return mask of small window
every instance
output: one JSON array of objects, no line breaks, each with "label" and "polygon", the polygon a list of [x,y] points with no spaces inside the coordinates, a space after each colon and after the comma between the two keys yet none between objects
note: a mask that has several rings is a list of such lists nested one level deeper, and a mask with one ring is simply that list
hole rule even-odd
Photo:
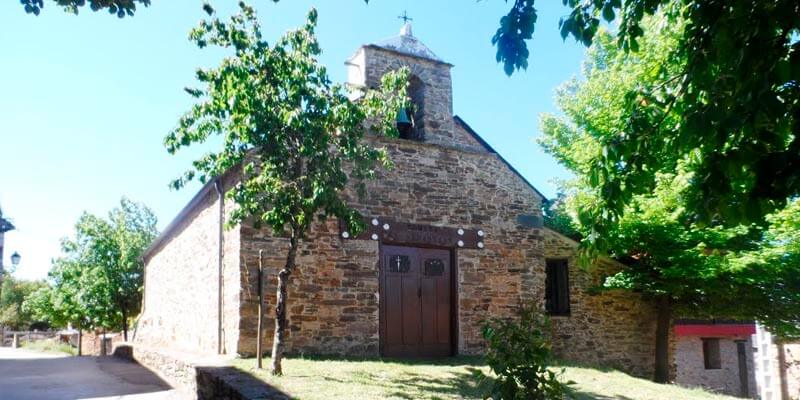
[{"label": "small window", "polygon": [[704,363],[705,369],[721,369],[720,346],[720,340],[717,338],[702,338],[703,346],[703,353]]},{"label": "small window", "polygon": [[440,259],[426,259],[424,265],[424,276],[442,276],[444,271],[444,262]]},{"label": "small window", "polygon": [[567,260],[559,259],[548,259],[546,262],[545,302],[545,309],[548,314],[565,316],[570,314],[569,282],[568,279],[568,265]]},{"label": "small window", "polygon": [[394,255],[396,256],[391,256],[388,264],[388,268],[389,272],[398,273],[405,273],[409,272],[411,263],[409,257],[405,255]]}]

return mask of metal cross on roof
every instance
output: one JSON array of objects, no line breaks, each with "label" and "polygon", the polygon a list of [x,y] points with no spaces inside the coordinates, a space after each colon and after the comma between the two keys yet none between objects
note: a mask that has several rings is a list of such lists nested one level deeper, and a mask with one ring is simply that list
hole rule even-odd
[{"label": "metal cross on roof", "polygon": [[413,18],[409,17],[407,14],[406,10],[404,10],[403,15],[399,16],[398,17],[398,18],[403,20],[405,22],[403,23],[408,23],[408,22],[413,20]]}]

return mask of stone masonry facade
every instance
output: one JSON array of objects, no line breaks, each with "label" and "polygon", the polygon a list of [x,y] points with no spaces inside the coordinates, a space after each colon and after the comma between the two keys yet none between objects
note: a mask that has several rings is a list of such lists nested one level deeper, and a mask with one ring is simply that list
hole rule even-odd
[{"label": "stone masonry facade", "polygon": [[[230,348],[235,352],[237,348],[239,316],[239,240],[240,228],[236,226],[230,229],[219,229],[226,222],[233,205],[223,201],[224,210],[220,219],[220,195],[216,192],[213,182],[209,182],[198,194],[175,221],[165,231],[162,238],[145,258],[145,287],[143,309],[134,338],[137,343],[148,346],[172,348],[176,350],[213,354],[218,353],[219,315],[223,317],[222,343],[223,351]],[[218,257],[220,241],[222,231],[223,259],[222,278],[223,308],[219,314],[218,294],[220,290]],[[236,180],[236,176],[228,175],[222,181],[222,190],[228,190]]]},{"label": "stone masonry facade", "polygon": [[[487,318],[513,316],[520,304],[544,305],[546,258],[568,258],[572,315],[552,319],[555,352],[566,359],[612,366],[640,375],[652,374],[654,314],[649,304],[628,293],[588,294],[611,263],[589,273],[576,267],[575,243],[540,226],[543,197],[458,117],[453,117],[450,64],[370,45],[363,46],[348,62],[350,84],[355,87],[375,87],[384,73],[406,65],[424,90],[415,96],[422,101],[424,141],[418,141],[368,136],[367,141],[386,150],[395,167],[379,171],[376,179],[367,183],[366,197],[360,198],[351,191],[345,194],[350,205],[367,217],[429,226],[485,231],[484,248],[453,248],[455,353],[476,355],[485,349],[480,327]],[[263,251],[265,307],[264,350],[271,349],[277,271],[284,265],[288,240],[246,222],[223,231],[220,243],[220,224],[228,218],[232,205],[225,201],[221,215],[218,191],[209,183],[165,231],[146,254],[144,309],[137,331],[136,342],[143,346],[157,346],[204,354],[254,355],[256,340],[259,251]],[[301,246],[289,286],[287,352],[294,354],[321,354],[366,356],[380,356],[380,240],[343,239],[337,220],[315,223]],[[234,172],[220,181],[223,192],[237,182]],[[222,262],[220,286],[220,248]]]},{"label": "stone masonry facade", "polygon": [[[366,198],[351,202],[364,216],[379,218],[389,216],[395,219],[414,223],[470,229],[482,229],[487,233],[486,248],[482,250],[457,249],[459,353],[472,354],[484,348],[480,332],[481,322],[490,316],[512,315],[516,306],[522,302],[537,301],[543,297],[544,264],[541,230],[518,226],[517,215],[540,213],[540,198],[492,154],[465,151],[431,144],[393,139],[372,138],[387,149],[395,166],[368,184]],[[289,289],[289,348],[291,352],[329,353],[355,355],[378,355],[379,242],[373,241],[345,240],[340,238],[337,222],[316,225],[301,249]],[[276,272],[283,265],[287,245],[285,240],[274,238],[268,230],[256,231],[249,227],[242,227],[242,265],[246,282],[243,286],[240,352],[250,354],[254,347],[256,299],[258,250],[265,250],[267,303],[273,304]],[[267,343],[272,339],[270,330],[266,335]]]},{"label": "stone masonry facade", "polygon": [[613,367],[637,376],[649,378],[653,376],[654,366],[656,315],[655,308],[636,294],[621,290],[605,291],[594,290],[601,284],[603,279],[617,271],[620,266],[611,260],[599,259],[591,266],[583,267],[578,263],[577,254],[578,243],[550,229],[545,229],[545,254],[547,259],[567,259],[570,287],[570,316],[551,316],[553,348],[556,355],[566,360]]}]

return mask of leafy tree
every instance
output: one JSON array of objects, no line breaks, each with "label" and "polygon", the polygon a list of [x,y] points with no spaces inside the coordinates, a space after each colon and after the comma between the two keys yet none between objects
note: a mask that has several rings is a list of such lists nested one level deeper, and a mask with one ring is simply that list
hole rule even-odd
[{"label": "leafy tree", "polygon": [[2,282],[3,289],[0,298],[0,325],[16,329],[28,329],[32,324],[43,321],[37,319],[27,310],[22,307],[23,301],[32,293],[42,287],[47,285],[41,281],[32,281],[18,280],[8,275]]},{"label": "leafy tree", "polygon": [[122,325],[124,339],[127,340],[128,326],[128,320],[139,313],[142,301],[144,269],[144,264],[140,257],[156,237],[158,233],[156,228],[157,220],[152,211],[141,203],[135,203],[123,197],[119,207],[112,210],[109,215],[108,221],[110,229],[108,233],[110,240],[102,275],[106,281],[114,307],[119,312]]},{"label": "leafy tree", "polygon": [[82,278],[82,269],[79,264],[62,258],[53,261],[53,265],[48,274],[50,281],[50,286],[38,289],[26,298],[21,307],[32,314],[36,319],[47,320],[54,327],[65,327],[71,323],[78,331],[78,356],[82,355],[81,347],[83,330],[93,327],[91,314],[99,312],[90,308],[90,304],[84,291],[87,286],[94,283],[90,281],[86,282]]},{"label": "leafy tree", "polygon": [[250,218],[257,227],[264,223],[289,241],[285,265],[278,273],[275,331],[272,354],[272,374],[280,374],[286,318],[287,281],[295,266],[298,247],[316,216],[333,216],[345,221],[354,232],[363,226],[361,216],[347,205],[342,193],[351,181],[361,194],[364,189],[364,179],[373,177],[376,167],[390,163],[385,153],[361,140],[368,129],[377,134],[397,135],[394,120],[398,109],[409,101],[401,93],[407,84],[407,72],[387,73],[379,89],[366,88],[359,101],[348,100],[346,88],[329,80],[326,69],[318,64],[317,57],[321,52],[315,34],[317,14],[312,8],[304,27],[287,33],[271,46],[263,38],[253,8],[241,2],[240,11],[225,23],[216,18],[202,22],[191,32],[191,39],[201,48],[212,44],[232,52],[217,68],[197,70],[197,79],[205,85],[205,89],[186,89],[199,102],[179,120],[178,127],[166,137],[165,142],[170,154],[190,144],[205,142],[210,136],[222,136],[224,144],[220,151],[210,153],[193,163],[194,168],[173,184],[178,188],[197,174],[202,182],[236,168],[242,171],[241,181],[226,194],[237,206],[231,217],[231,225]]},{"label": "leafy tree", "polygon": [[[133,16],[136,10],[137,4],[145,6],[150,6],[150,0],[49,0],[56,5],[63,7],[65,11],[77,14],[79,9],[87,5],[92,11],[107,10],[111,15],[115,15],[121,18],[128,16]],[[23,7],[26,13],[33,14],[38,16],[44,7],[45,0],[20,0]]]},{"label": "leafy tree", "polygon": [[[649,193],[655,186],[657,173],[670,173],[680,164],[692,175],[684,197],[688,215],[694,220],[707,223],[722,221],[729,224],[761,222],[764,215],[783,206],[788,198],[800,194],[800,104],[800,18],[800,4],[795,0],[736,0],[714,1],[692,0],[563,0],[572,11],[559,22],[562,37],[571,36],[588,46],[597,40],[601,20],[618,22],[615,48],[603,47],[612,52],[644,51],[651,54],[655,51],[647,44],[646,36],[672,24],[675,36],[673,43],[662,50],[667,63],[650,65],[648,85],[632,85],[616,99],[623,104],[617,115],[622,123],[597,139],[603,151],[593,167],[593,185],[604,192],[591,216],[598,230],[610,229],[636,194]],[[508,74],[528,66],[529,51],[525,42],[532,38],[537,17],[534,0],[514,0],[510,12],[501,19],[500,26],[493,40],[497,47],[497,58]],[[660,12],[667,17],[658,26],[648,22],[646,17]]]},{"label": "leafy tree", "polygon": [[121,329],[127,341],[128,319],[140,310],[143,279],[143,264],[139,257],[156,236],[156,218],[146,206],[123,198],[119,207],[112,210],[107,220],[84,212],[75,225],[75,237],[62,240],[63,256],[55,260],[49,274],[51,284],[49,290],[38,290],[26,306],[39,316],[45,317],[59,327],[71,322],[80,329],[95,328]]},{"label": "leafy tree", "polygon": [[800,199],[794,199],[783,209],[766,217],[769,227],[765,232],[757,248],[752,250],[743,252],[730,259],[731,268],[737,272],[737,290],[729,292],[731,302],[738,305],[737,310],[743,315],[756,315],[758,319],[774,333],[788,339],[800,339],[800,314],[797,309],[800,304]]},{"label": "leafy tree", "polygon": [[583,240],[581,234],[570,215],[567,206],[567,195],[563,192],[559,192],[554,200],[543,203],[543,220],[544,226],[577,241]]},{"label": "leafy tree", "polygon": [[[643,51],[628,54],[617,47],[611,35],[601,31],[588,51],[583,80],[573,79],[558,90],[556,98],[564,116],[543,115],[543,147],[577,176],[564,186],[569,195],[562,201],[568,215],[573,216],[584,239],[584,246],[598,250],[597,243],[603,243],[602,249],[628,266],[605,280],[604,287],[637,291],[656,305],[658,312],[655,379],[663,383],[668,377],[668,339],[670,323],[674,317],[757,319],[772,329],[781,332],[796,330],[800,311],[798,279],[800,264],[788,262],[773,266],[779,254],[786,254],[784,246],[771,252],[763,249],[787,242],[785,226],[792,226],[790,222],[783,223],[784,231],[767,230],[749,225],[731,226],[698,224],[686,206],[695,179],[690,159],[677,163],[671,173],[654,173],[655,184],[652,192],[632,196],[620,217],[602,231],[597,229],[595,217],[610,194],[607,187],[599,185],[596,170],[608,151],[602,141],[624,128],[627,103],[624,94],[633,88],[660,85],[658,70],[678,70],[682,60],[670,58],[669,51],[680,38],[681,24],[660,15],[643,20],[648,32],[639,38]],[[668,125],[681,118],[672,114],[665,121]],[[770,221],[787,221],[787,217],[770,217]],[[652,157],[668,157],[660,151]]]},{"label": "leafy tree", "polygon": [[[681,69],[681,60],[670,57],[670,49],[676,47],[682,25],[661,15],[644,21],[649,33],[638,40],[646,51],[631,53],[622,51],[616,46],[613,35],[603,30],[595,37],[594,44],[588,49],[582,71],[583,79],[572,78],[556,91],[555,103],[564,112],[563,116],[544,114],[541,119],[541,127],[544,134],[539,142],[546,151],[554,155],[560,163],[577,175],[577,181],[565,183],[564,189],[573,193],[572,199],[562,199],[562,202],[578,201],[582,207],[567,206],[577,212],[575,216],[581,226],[590,228],[586,233],[587,242],[600,250],[604,250],[606,234],[612,226],[606,225],[598,226],[596,216],[604,212],[606,201],[619,193],[603,186],[598,172],[608,151],[602,144],[625,129],[626,94],[638,87],[659,86],[659,75],[652,71],[664,70],[676,72]],[[670,157],[664,152],[655,152],[654,157]],[[664,123],[674,123],[674,119],[669,119]]]},{"label": "leafy tree", "polygon": [[[727,258],[736,252],[756,248],[759,231],[740,226],[735,228],[703,227],[687,223],[676,189],[686,182],[679,177],[666,175],[659,177],[660,182],[654,194],[637,196],[631,203],[625,214],[607,235],[609,254],[628,266],[605,280],[604,288],[625,289],[640,293],[655,304],[657,311],[655,380],[662,383],[668,381],[668,345],[669,331],[673,317],[710,318],[724,318],[743,317],[750,321],[759,315],[741,313],[741,301],[733,301],[731,294],[752,290],[752,285],[740,281],[745,276],[758,282],[765,278],[746,270],[732,271]],[[758,307],[769,307],[769,303],[759,302]]]}]

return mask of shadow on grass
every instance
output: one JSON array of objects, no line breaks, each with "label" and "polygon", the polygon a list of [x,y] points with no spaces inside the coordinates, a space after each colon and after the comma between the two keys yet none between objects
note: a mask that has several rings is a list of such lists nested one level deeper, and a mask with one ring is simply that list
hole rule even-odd
[{"label": "shadow on grass", "polygon": [[404,398],[413,398],[407,394],[410,392],[418,392],[430,394],[433,399],[440,395],[449,397],[470,398],[483,398],[491,386],[492,380],[477,368],[467,366],[464,372],[452,372],[449,377],[432,377],[415,373],[406,374],[389,379],[395,391],[389,395]]},{"label": "shadow on grass", "polygon": [[[424,359],[338,356],[295,355],[290,358],[312,361],[329,362],[373,362],[408,366],[412,367],[403,372],[394,373],[389,365],[386,370],[378,366],[371,370],[354,371],[345,378],[321,375],[297,376],[303,378],[315,378],[338,384],[375,385],[384,386],[385,396],[406,399],[417,399],[422,392],[425,398],[435,399],[450,398],[473,399],[483,399],[489,394],[494,380],[493,376],[487,376],[481,368],[487,366],[482,356],[459,356],[444,358]],[[577,400],[641,400],[621,395],[602,394],[568,385],[566,399]],[[603,372],[613,372],[618,370],[612,368],[559,361],[553,364],[553,368],[588,368]],[[415,366],[431,366],[456,367],[457,369],[434,375],[421,372],[413,368]]]},{"label": "shadow on grass", "polygon": [[401,358],[379,357],[332,356],[325,356],[296,354],[289,357],[291,358],[315,361],[335,361],[358,362],[374,362],[393,363],[412,366],[417,365],[449,366],[453,367],[464,366],[474,366],[478,367],[486,365],[483,357],[479,356],[459,356],[432,358]]},{"label": "shadow on grass", "polygon": [[579,391],[572,387],[567,386],[567,399],[574,400],[638,400],[629,397],[620,395],[610,396],[589,391]]}]

